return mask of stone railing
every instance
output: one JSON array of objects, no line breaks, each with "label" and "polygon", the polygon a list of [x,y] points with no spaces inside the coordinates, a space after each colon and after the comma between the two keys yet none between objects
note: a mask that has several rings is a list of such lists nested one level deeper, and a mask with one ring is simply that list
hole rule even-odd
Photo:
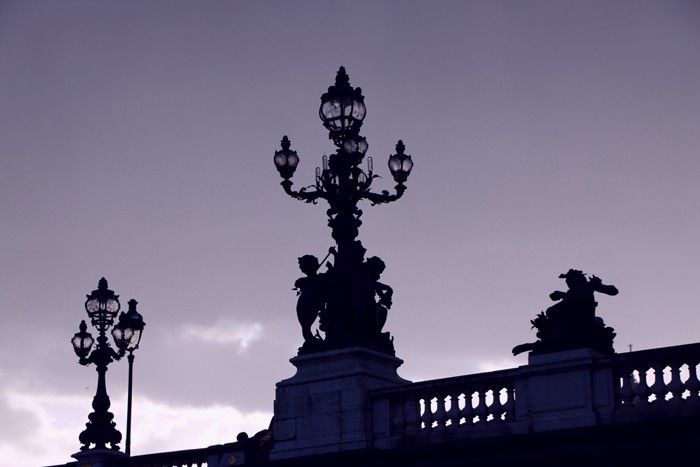
[{"label": "stone railing", "polygon": [[214,451],[219,451],[218,446],[210,448],[196,449],[166,452],[134,456],[114,465],[121,467],[195,467],[219,466],[219,462],[212,462],[212,457],[219,458],[221,453]]},{"label": "stone railing", "polygon": [[406,386],[372,391],[371,398],[375,447],[392,448],[399,440],[408,438],[418,442],[437,442],[458,439],[583,427],[653,417],[675,417],[687,414],[700,414],[700,380],[697,372],[700,361],[700,344],[683,345],[605,356],[583,349],[530,357],[529,364],[513,369],[414,383]]},{"label": "stone railing", "polygon": [[700,383],[697,372],[700,361],[700,344],[689,344],[679,346],[662,348],[619,354],[612,359],[612,366],[617,383],[617,407],[625,412],[650,409],[661,410],[668,408],[674,409],[699,403]]},{"label": "stone railing", "polygon": [[96,461],[89,459],[79,462],[73,462],[57,465],[50,467],[78,467],[89,466],[122,467],[220,467],[245,464],[246,457],[238,442],[218,445],[203,448],[146,454],[128,457],[117,457],[104,461]]},{"label": "stone railing", "polygon": [[496,426],[515,422],[515,383],[520,371],[515,369],[415,383],[396,389],[385,389],[373,392],[372,396],[375,416],[374,423],[375,429],[382,433],[393,436],[419,436],[433,433],[448,434],[446,433],[491,429]]}]

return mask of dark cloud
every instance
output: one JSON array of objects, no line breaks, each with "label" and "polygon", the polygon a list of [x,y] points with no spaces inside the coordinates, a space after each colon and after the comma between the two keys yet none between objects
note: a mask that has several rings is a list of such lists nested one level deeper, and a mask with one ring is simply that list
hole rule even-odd
[{"label": "dark cloud", "polygon": [[[403,199],[393,205],[365,208],[361,236],[370,255],[380,255],[388,265],[382,279],[396,290],[388,323],[408,376],[421,378],[475,371],[508,359],[511,346],[532,337],[529,320],[549,304],[548,293],[562,285],[557,275],[575,266],[618,286],[621,295],[600,301],[599,311],[618,332],[618,348],[641,348],[695,341],[700,317],[694,310],[700,230],[698,215],[700,72],[700,8],[696,2],[354,2],[342,5],[319,2],[218,2],[118,3],[5,1],[0,7],[0,232],[0,308],[4,333],[0,363],[7,379],[27,381],[59,393],[91,394],[97,378],[93,368],[79,368],[68,341],[84,317],[83,298],[104,274],[124,301],[136,297],[147,324],[135,369],[137,394],[174,405],[229,403],[242,410],[271,410],[275,382],[292,374],[291,358],[300,342],[292,284],[299,274],[295,258],[306,253],[323,254],[331,244],[323,207],[293,202],[283,194],[271,157],[285,133],[302,158],[295,180],[305,186],[331,145],[316,115],[319,99],[341,64],[366,94],[368,110],[364,128],[378,171],[401,137],[416,164]],[[247,348],[182,339],[183,326],[209,326],[221,319],[262,325],[262,335]],[[126,362],[119,362],[108,373],[108,390],[122,393],[126,383]],[[7,413],[22,425],[22,414]]]}]

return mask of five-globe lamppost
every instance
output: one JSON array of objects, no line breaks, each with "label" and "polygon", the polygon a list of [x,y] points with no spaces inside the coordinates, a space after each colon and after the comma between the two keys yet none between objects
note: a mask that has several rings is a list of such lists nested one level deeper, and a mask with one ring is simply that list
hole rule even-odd
[{"label": "five-globe lamppost", "polygon": [[[381,332],[391,300],[391,288],[377,281],[385,264],[377,256],[364,260],[365,249],[357,239],[362,212],[358,207],[359,201],[366,200],[373,205],[392,202],[400,198],[406,189],[405,183],[413,167],[411,156],[406,154],[403,142],[398,140],[395,153],[388,158],[389,169],[396,183],[394,194],[388,191],[372,192],[372,184],[379,176],[374,173],[373,159],[367,156],[366,167],[361,167],[368,149],[368,142],[359,133],[367,113],[361,89],[351,87],[345,68],[340,66],[334,83],[321,97],[319,115],[336,148],[334,153],[322,158],[321,167],[316,167],[315,184],[294,191],[292,179],[300,159],[287,136],[282,137],[281,149],[274,153],[274,163],[282,179],[281,185],[289,196],[310,203],[316,203],[320,198],[328,202],[328,223],[337,246],[329,251],[335,255],[334,265],[326,273],[316,274],[321,265],[311,254],[299,259],[300,267],[307,277],[299,280],[297,288],[300,296],[297,312],[306,340],[299,353],[322,351],[337,348],[359,345],[394,354],[393,342],[388,333]],[[316,318],[320,318],[319,329],[325,333],[325,338],[318,333],[313,338],[309,328]]]},{"label": "five-globe lamppost", "polygon": [[[92,403],[93,412],[89,414],[85,430],[80,433],[81,451],[92,449],[110,449],[118,452],[122,434],[117,430],[112,414],[109,410],[111,404],[106,388],[106,373],[108,365],[112,362],[121,359],[128,350],[130,363],[129,382],[127,436],[127,446],[129,446],[130,417],[131,409],[131,365],[133,361],[133,353],[138,347],[143,329],[145,325],[141,316],[136,310],[136,300],[130,300],[128,312],[119,315],[120,308],[119,296],[109,289],[105,278],[100,278],[97,289],[88,294],[85,304],[85,308],[92,325],[99,331],[96,339],[88,332],[85,320],[81,321],[78,332],[73,337],[71,342],[81,365],[95,365],[98,376],[97,388]],[[110,328],[117,351],[112,348],[107,337],[107,332]],[[118,315],[118,322],[115,324]]]}]

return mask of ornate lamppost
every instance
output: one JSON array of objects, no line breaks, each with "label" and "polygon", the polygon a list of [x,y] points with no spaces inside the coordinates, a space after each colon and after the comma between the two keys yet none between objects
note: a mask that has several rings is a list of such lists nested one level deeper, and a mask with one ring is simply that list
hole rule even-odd
[{"label": "ornate lamppost", "polygon": [[112,331],[113,337],[118,348],[128,352],[127,358],[129,367],[128,374],[127,422],[126,427],[125,454],[130,457],[131,435],[132,401],[133,369],[134,356],[133,352],[138,349],[145,323],[142,316],[136,309],[137,301],[131,298],[128,303],[128,309],[127,313],[121,313],[118,323],[114,327]]},{"label": "ornate lamppost", "polygon": [[[307,254],[299,259],[299,265],[305,275],[295,283],[299,296],[297,312],[305,342],[300,349],[300,354],[353,346],[368,347],[394,355],[393,339],[388,332],[381,332],[391,304],[392,289],[378,280],[385,266],[379,257],[365,258],[365,249],[357,238],[362,212],[358,207],[359,201],[366,200],[373,205],[392,202],[400,198],[406,189],[405,183],[414,163],[401,140],[396,144],[396,153],[390,156],[388,162],[389,169],[396,183],[394,193],[384,190],[378,193],[371,190],[373,183],[379,176],[374,173],[372,157],[367,158],[366,170],[361,167],[368,148],[367,140],[358,133],[367,114],[361,89],[352,87],[344,67],[340,67],[334,84],[321,97],[319,115],[336,148],[334,154],[322,157],[322,167],[316,167],[315,185],[294,191],[291,179],[299,162],[299,156],[291,148],[290,140],[284,135],[279,149],[274,155],[274,163],[283,180],[280,184],[289,196],[310,203],[316,203],[320,198],[328,202],[328,223],[337,246],[328,250],[334,257],[334,265],[328,263],[326,272],[318,272],[321,265],[316,257]],[[311,326],[319,317],[319,329],[324,335],[312,333]]]},{"label": "ornate lamppost", "polygon": [[112,327],[120,309],[119,296],[109,289],[105,278],[100,278],[97,289],[88,294],[85,304],[85,308],[91,323],[98,330],[97,345],[92,349],[95,340],[91,334],[87,332],[86,320],[81,321],[78,332],[73,337],[71,341],[80,364],[86,366],[94,363],[98,376],[97,388],[92,403],[93,412],[89,414],[85,430],[80,433],[81,451],[110,449],[114,451],[119,451],[118,445],[122,437],[121,433],[116,429],[112,414],[109,410],[111,403],[107,393],[105,376],[109,363],[122,358],[130,346],[137,348],[143,326],[142,320],[139,328],[135,319],[127,318],[130,313],[138,315],[135,308],[136,302],[131,300],[128,314],[122,313],[119,323],[112,328],[112,335],[118,350],[113,349],[108,342],[107,331]]}]

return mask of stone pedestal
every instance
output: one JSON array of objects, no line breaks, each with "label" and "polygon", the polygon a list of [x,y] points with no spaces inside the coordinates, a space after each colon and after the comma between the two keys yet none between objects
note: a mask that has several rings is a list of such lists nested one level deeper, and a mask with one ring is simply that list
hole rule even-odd
[{"label": "stone pedestal", "polygon": [[371,409],[368,398],[369,390],[410,384],[410,382],[399,377],[396,370],[403,363],[401,359],[364,348],[355,347],[294,357],[290,361],[298,370],[293,377],[277,383],[274,417],[272,425],[274,444],[270,454],[271,460],[315,454],[367,448],[372,445],[372,430]]},{"label": "stone pedestal", "polygon": [[115,461],[127,457],[125,453],[109,449],[88,449],[90,450],[81,451],[76,453],[71,456],[77,460],[77,467],[108,467]]},{"label": "stone pedestal", "polygon": [[590,349],[577,349],[568,351],[529,356],[529,366],[522,367],[526,375],[527,395],[527,409],[534,431],[543,431],[596,425],[600,421],[608,418],[614,409],[614,378],[612,370],[607,365],[596,365],[607,357]]}]

